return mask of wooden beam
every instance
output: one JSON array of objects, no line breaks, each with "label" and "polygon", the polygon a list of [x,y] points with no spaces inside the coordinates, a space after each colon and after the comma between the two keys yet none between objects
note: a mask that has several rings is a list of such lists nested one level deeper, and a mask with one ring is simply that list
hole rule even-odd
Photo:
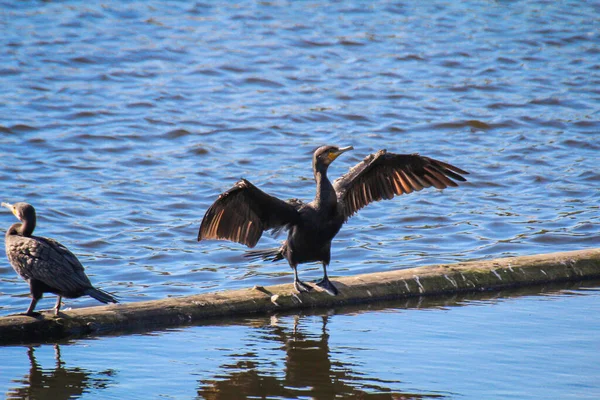
[{"label": "wooden beam", "polygon": [[150,301],[75,309],[63,312],[57,318],[50,312],[45,312],[38,318],[16,315],[0,317],[0,345],[16,343],[53,341],[67,337],[162,329],[169,327],[201,323],[213,319],[255,314],[273,313],[307,308],[328,307],[411,297],[493,290],[543,284],[553,282],[579,281],[589,279],[600,278],[600,248],[576,251],[430,266],[374,273],[331,279],[341,292],[334,297],[322,292],[315,286],[314,292],[297,294],[291,284],[235,290]]}]

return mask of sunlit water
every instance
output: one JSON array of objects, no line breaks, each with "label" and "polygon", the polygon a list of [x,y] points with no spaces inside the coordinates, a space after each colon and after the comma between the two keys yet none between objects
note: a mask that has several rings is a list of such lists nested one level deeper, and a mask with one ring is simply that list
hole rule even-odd
[{"label": "sunlit water", "polygon": [[[334,179],[368,154],[382,148],[401,153],[415,152],[445,160],[471,172],[468,183],[442,192],[431,189],[367,207],[349,221],[334,241],[330,275],[339,276],[440,263],[599,247],[600,53],[598,6],[595,2],[383,2],[232,2],[225,4],[174,2],[89,3],[90,2],[5,2],[0,9],[0,193],[2,202],[28,201],[38,209],[38,235],[56,238],[78,255],[95,285],[119,295],[124,302],[292,281],[291,272],[285,263],[249,264],[241,257],[244,247],[226,242],[195,242],[200,220],[215,197],[243,176],[276,197],[310,199],[315,195],[310,164],[312,150],[322,144],[354,145],[355,151],[338,159],[329,170]],[[170,347],[173,341],[213,335],[209,327],[155,337],[134,337],[82,342],[72,348],[91,348],[95,354],[119,353],[124,346]],[[29,303],[27,288],[6,261],[0,263],[0,314],[24,311]],[[320,265],[305,265],[300,272],[305,279],[320,278]],[[248,336],[248,328],[233,328],[238,335],[226,335],[229,347],[241,346],[238,336]],[[98,304],[91,299],[68,300],[67,308]],[[0,226],[8,227],[15,219],[9,212],[0,213]],[[107,354],[93,374],[113,368]],[[495,318],[496,307],[478,309],[484,319]],[[380,314],[355,319],[367,329]],[[272,247],[282,240],[264,236],[259,247]],[[452,325],[457,312],[435,314]],[[382,340],[397,343],[398,335],[381,332]],[[398,391],[434,387],[389,385]],[[214,365],[228,364],[221,354],[215,354]],[[598,297],[584,296],[576,299],[590,305]],[[533,302],[531,307],[551,307],[551,302]],[[46,299],[38,307],[50,308],[55,299]],[[108,380],[122,383],[124,374]],[[309,332],[318,332],[309,320]],[[425,319],[436,313],[421,313]]]}]

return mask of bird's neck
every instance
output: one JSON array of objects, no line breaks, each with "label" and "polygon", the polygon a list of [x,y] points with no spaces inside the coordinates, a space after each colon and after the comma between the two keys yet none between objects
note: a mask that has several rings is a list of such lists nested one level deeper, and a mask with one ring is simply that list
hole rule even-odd
[{"label": "bird's neck", "polygon": [[23,223],[17,223],[10,226],[6,233],[6,236],[14,235],[27,237],[31,236],[35,228],[35,221],[31,222],[27,221]]},{"label": "bird's neck", "polygon": [[327,206],[334,207],[337,203],[337,197],[333,186],[329,180],[327,176],[327,171],[316,170],[315,173],[316,189],[315,202],[317,207],[324,210]]}]

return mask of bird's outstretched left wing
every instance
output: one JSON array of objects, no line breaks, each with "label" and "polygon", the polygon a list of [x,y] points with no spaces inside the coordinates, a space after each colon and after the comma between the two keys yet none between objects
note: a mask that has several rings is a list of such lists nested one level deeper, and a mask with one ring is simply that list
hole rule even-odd
[{"label": "bird's outstretched left wing", "polygon": [[461,174],[469,173],[450,164],[417,154],[394,154],[381,150],[369,156],[348,171],[349,172],[334,181],[333,185],[336,192],[341,213],[346,220],[359,210],[372,202],[392,198],[396,195],[407,194],[432,186],[438,189],[443,189],[450,186],[459,186],[452,180],[467,181]]},{"label": "bird's outstretched left wing", "polygon": [[220,195],[207,211],[201,223],[198,235],[198,241],[205,239],[224,239],[240,243],[252,248],[256,245],[265,230],[281,228],[298,222],[300,217],[297,208],[296,203],[284,201],[269,195],[259,189],[247,180],[241,179],[232,188]]}]

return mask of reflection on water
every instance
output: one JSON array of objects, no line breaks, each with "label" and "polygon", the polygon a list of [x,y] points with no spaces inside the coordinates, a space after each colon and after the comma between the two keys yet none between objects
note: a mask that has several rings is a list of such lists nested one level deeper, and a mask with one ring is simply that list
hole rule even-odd
[{"label": "reflection on water", "polygon": [[398,393],[390,389],[385,382],[376,378],[370,378],[354,371],[355,365],[331,360],[332,355],[329,343],[329,334],[327,329],[328,315],[321,316],[322,325],[320,333],[304,332],[298,327],[300,317],[295,315],[292,329],[279,325],[275,317],[269,323],[257,328],[261,340],[278,342],[285,353],[285,374],[270,374],[266,372],[273,369],[258,362],[256,353],[250,351],[241,357],[235,355],[235,362],[225,364],[220,367],[226,372],[218,375],[215,379],[201,381],[198,394],[201,398],[212,399],[229,399],[242,394],[247,397],[270,398],[280,397],[285,398],[297,398],[301,397],[323,399],[339,397],[393,399],[412,399],[442,397],[444,396],[433,394]]},{"label": "reflection on water", "polygon": [[498,292],[473,293],[431,298],[417,298],[325,310],[310,310],[302,314],[286,314],[238,319],[145,334],[79,340],[63,344],[34,347],[11,346],[2,349],[2,367],[0,371],[0,392],[11,398],[149,398],[200,398],[205,399],[254,398],[359,398],[404,399],[433,398],[484,398],[492,392],[503,398],[536,399],[575,396],[592,399],[600,396],[598,348],[600,280],[581,283],[558,284]]},{"label": "reflection on water", "polygon": [[94,373],[78,367],[67,367],[61,359],[61,348],[59,344],[54,344],[55,358],[55,363],[54,367],[46,368],[41,367],[35,356],[35,347],[30,345],[27,349],[27,357],[29,358],[30,368],[29,374],[21,379],[16,379],[12,381],[19,385],[9,390],[6,394],[8,399],[56,399],[56,400],[77,398],[90,389],[100,390],[109,387],[114,381],[112,369],[108,369],[98,373]]},{"label": "reflection on water", "polygon": [[[380,378],[382,370],[362,367],[360,353],[372,348],[378,348],[386,359],[385,347],[368,340],[360,343],[360,347],[335,348],[330,345],[330,335],[337,336],[344,334],[339,331],[329,332],[328,322],[342,314],[355,315],[386,310],[431,309],[443,310],[449,307],[458,307],[542,294],[553,296],[574,292],[590,285],[599,285],[600,280],[586,283],[565,283],[481,293],[462,293],[443,296],[412,298],[378,303],[367,306],[347,306],[325,314],[318,311],[302,315],[291,315],[287,317],[256,318],[246,322],[252,329],[241,344],[247,351],[242,353],[234,352],[228,355],[228,360],[219,367],[221,371],[212,378],[199,381],[198,395],[202,398],[213,399],[228,399],[241,395],[262,398],[307,398],[326,399],[338,396],[346,398],[409,399],[454,397],[452,392],[429,391],[411,392],[396,390],[407,385],[401,381]],[[283,371],[279,370],[278,359],[281,355],[268,359],[262,350],[266,347],[275,347],[284,352]],[[307,327],[306,319],[311,319],[316,322]],[[394,345],[399,346],[402,339],[400,335]],[[392,362],[402,363],[403,359],[396,359]],[[291,326],[285,321],[293,318]],[[379,323],[386,326],[384,317]],[[378,328],[369,325],[366,330]]]}]

